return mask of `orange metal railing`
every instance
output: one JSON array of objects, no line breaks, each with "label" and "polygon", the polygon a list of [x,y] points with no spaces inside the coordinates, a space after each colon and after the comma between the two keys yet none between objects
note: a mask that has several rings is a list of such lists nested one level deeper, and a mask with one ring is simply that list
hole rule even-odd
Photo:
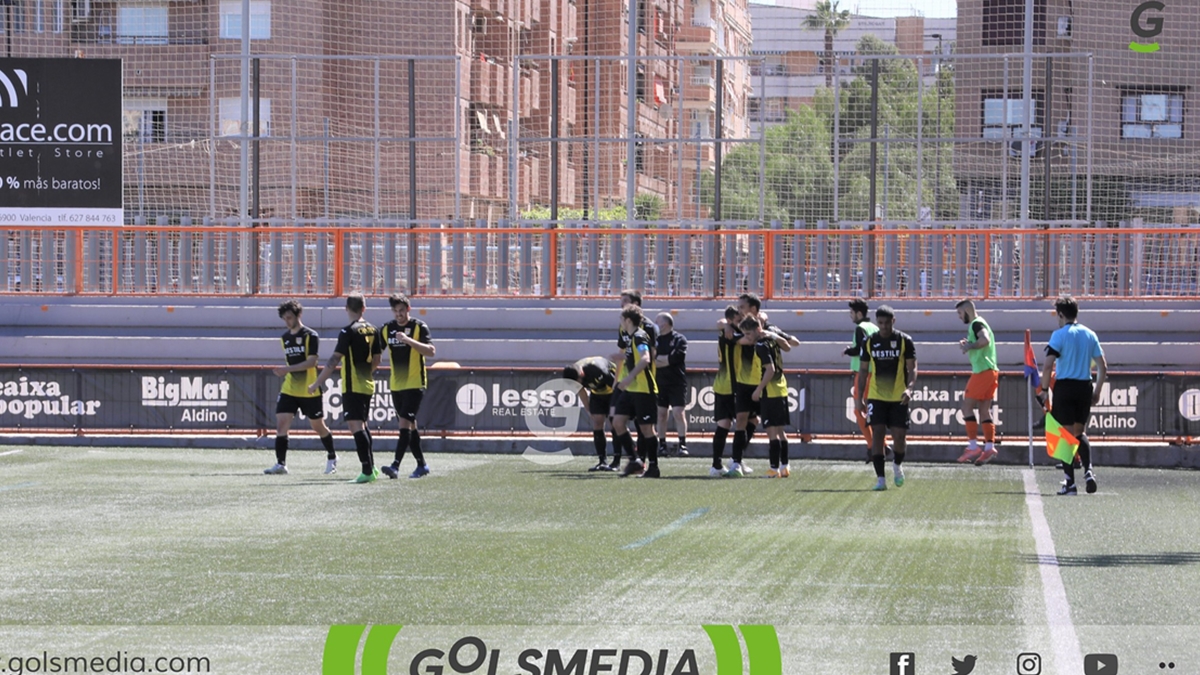
[{"label": "orange metal railing", "polygon": [[607,297],[626,287],[640,288],[649,297],[725,298],[751,290],[771,299],[828,299],[859,295],[884,299],[935,297],[1040,298],[1067,292],[1086,298],[1200,298],[1200,230],[1193,228],[1002,229],[918,230],[890,229],[717,229],[565,227],[332,227],[326,225],[243,228],[226,226],[6,227],[0,241],[0,293],[83,295],[339,296],[353,290],[376,294],[402,291],[419,295],[514,297]]}]

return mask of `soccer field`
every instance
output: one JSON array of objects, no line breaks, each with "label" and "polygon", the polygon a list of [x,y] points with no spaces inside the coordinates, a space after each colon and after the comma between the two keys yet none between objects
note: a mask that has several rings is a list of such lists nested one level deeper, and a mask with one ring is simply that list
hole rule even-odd
[{"label": "soccer field", "polygon": [[16,673],[11,659],[68,655],[203,655],[212,673],[321,673],[326,634],[332,624],[403,624],[389,654],[390,673],[437,673],[412,661],[423,648],[446,651],[463,636],[476,636],[499,652],[497,673],[544,672],[519,668],[517,654],[526,649],[634,649],[671,655],[647,672],[691,672],[679,655],[692,648],[701,673],[719,672],[703,625],[771,625],[778,637],[783,673],[888,673],[891,652],[914,652],[918,672],[951,673],[950,657],[979,656],[974,673],[1013,673],[1023,652],[1041,655],[1041,673],[1070,673],[1088,652],[1118,654],[1122,672],[1200,675],[1200,472],[1100,468],[1098,494],[1056,498],[1057,471],[907,463],[906,486],[872,494],[873,472],[861,463],[805,462],[787,479],[763,479],[764,461],[752,478],[709,479],[706,459],[666,459],[661,481],[586,472],[587,458],[547,467],[510,455],[433,455],[431,477],[353,485],[354,455],[341,453],[342,473],[324,477],[322,453],[293,452],[290,476],[264,476],[269,452],[122,448],[0,448],[0,667]]}]

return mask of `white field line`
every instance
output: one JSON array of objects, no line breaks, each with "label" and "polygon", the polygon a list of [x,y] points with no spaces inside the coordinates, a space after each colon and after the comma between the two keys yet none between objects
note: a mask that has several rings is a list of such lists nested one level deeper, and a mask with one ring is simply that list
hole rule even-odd
[{"label": "white field line", "polygon": [[1083,673],[1083,662],[1081,648],[1073,623],[1064,585],[1060,573],[1057,556],[1049,525],[1046,519],[1041,495],[1038,489],[1035,470],[1025,468],[1022,473],[1026,495],[1026,504],[1029,512],[1041,576],[1047,621],[1054,652],[1055,673]]}]

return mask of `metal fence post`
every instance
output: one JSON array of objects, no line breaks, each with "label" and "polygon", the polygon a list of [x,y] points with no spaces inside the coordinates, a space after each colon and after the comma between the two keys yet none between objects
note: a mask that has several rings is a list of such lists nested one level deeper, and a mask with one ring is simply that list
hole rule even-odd
[{"label": "metal fence post", "polygon": [[474,255],[475,271],[475,293],[481,295],[487,294],[488,289],[487,279],[488,265],[488,236],[485,230],[486,224],[485,220],[480,219],[475,221],[475,226],[478,230],[474,237],[475,241]]},{"label": "metal fence post", "polygon": [[[426,293],[439,295],[443,293],[443,253],[441,228],[434,226],[435,231],[428,234],[429,266],[429,278]],[[418,252],[420,247],[418,238]]]},{"label": "metal fence post", "polygon": [[736,230],[724,230],[725,234],[720,239],[724,252],[724,275],[723,296],[735,296],[740,294],[739,271],[739,236]]},{"label": "metal fence post", "polygon": [[451,224],[453,233],[451,237],[452,245],[450,280],[452,294],[462,294],[464,289],[464,281],[468,272],[465,263],[465,245],[466,235],[458,231],[463,225],[459,220]]},{"label": "metal fence post", "polygon": [[[404,266],[406,271],[402,278],[398,272],[398,252],[400,248],[406,249],[406,253],[411,254],[408,250],[412,242],[412,238],[407,234],[399,235],[392,229],[388,231],[381,233],[383,242],[382,271],[386,293],[394,289],[402,289],[409,294],[416,294],[415,287],[408,284],[409,279],[407,255]],[[386,222],[382,225],[387,228],[397,228],[404,227],[401,223]],[[366,264],[367,254],[364,248],[364,264]],[[369,242],[364,242],[364,247],[369,246]]]},{"label": "metal fence post", "polygon": [[[567,233],[562,235],[562,275],[563,279],[562,292],[567,295],[579,295],[578,278],[578,257],[579,235],[574,233]],[[567,223],[566,226],[573,229],[578,227],[578,223]]]},{"label": "metal fence post", "polygon": [[792,294],[799,297],[809,296],[810,292],[808,276],[809,267],[808,262],[809,253],[813,248],[810,241],[811,235],[806,226],[806,220],[795,220],[793,226],[793,233],[791,237],[793,241],[793,257],[791,269],[792,279]]},{"label": "metal fence post", "polygon": [[[849,236],[835,236],[838,250],[838,260],[837,273],[834,280],[834,286],[831,290],[836,294],[850,294],[854,292],[852,261],[852,247],[853,239]],[[860,265],[863,276],[861,291],[865,297],[870,297],[872,287],[868,285],[868,277],[873,271],[868,269],[868,262],[865,253]],[[857,238],[863,242],[864,252],[872,236],[870,231],[862,230]],[[844,232],[853,230],[854,226],[843,224],[841,228]]]}]

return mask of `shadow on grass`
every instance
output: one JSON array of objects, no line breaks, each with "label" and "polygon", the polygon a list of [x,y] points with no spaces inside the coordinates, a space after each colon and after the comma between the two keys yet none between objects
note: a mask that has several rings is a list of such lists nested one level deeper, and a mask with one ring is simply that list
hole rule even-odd
[{"label": "shadow on grass", "polygon": [[1200,552],[1162,552],[1160,553],[1130,554],[1099,554],[1075,556],[1048,556],[1025,554],[1018,556],[1018,561],[1026,564],[1051,565],[1062,567],[1096,567],[1100,568],[1150,566],[1174,566],[1200,564]]}]

